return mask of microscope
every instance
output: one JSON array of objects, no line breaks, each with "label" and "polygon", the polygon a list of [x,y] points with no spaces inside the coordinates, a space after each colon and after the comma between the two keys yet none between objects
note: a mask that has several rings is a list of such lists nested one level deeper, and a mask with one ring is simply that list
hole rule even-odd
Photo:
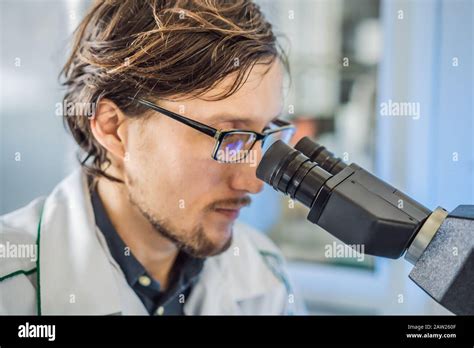
[{"label": "microscope", "polygon": [[354,163],[348,165],[335,156],[324,147],[305,137],[292,148],[281,141],[274,142],[265,153],[257,169],[257,177],[278,191],[298,201],[310,209],[307,218],[310,222],[316,224],[349,246],[363,246],[365,254],[395,259],[403,257],[414,266],[409,275],[410,279],[445,308],[458,315],[474,315],[474,205],[461,205],[449,213],[441,207],[431,211],[405,194],[376,177]]}]

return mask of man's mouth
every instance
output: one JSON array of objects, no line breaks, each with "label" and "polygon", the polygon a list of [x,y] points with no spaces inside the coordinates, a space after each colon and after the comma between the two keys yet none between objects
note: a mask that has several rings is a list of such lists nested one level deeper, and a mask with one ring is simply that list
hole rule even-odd
[{"label": "man's mouth", "polygon": [[215,208],[214,210],[219,213],[223,215],[232,220],[236,220],[238,218],[240,211],[241,207],[239,208]]},{"label": "man's mouth", "polygon": [[236,220],[238,217],[241,209],[246,206],[250,205],[251,201],[250,196],[246,196],[239,199],[231,199],[226,201],[222,201],[214,205],[212,210],[226,217],[231,220]]}]

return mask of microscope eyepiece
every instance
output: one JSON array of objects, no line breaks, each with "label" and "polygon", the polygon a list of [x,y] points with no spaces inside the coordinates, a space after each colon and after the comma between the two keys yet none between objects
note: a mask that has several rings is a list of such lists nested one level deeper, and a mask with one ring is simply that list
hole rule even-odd
[{"label": "microscope eyepiece", "polygon": [[328,151],[325,147],[319,144],[314,142],[307,137],[303,137],[295,146],[295,149],[299,151],[309,158],[312,161],[317,163],[322,168],[333,175],[335,175],[348,166],[341,159],[334,156],[332,152]]},{"label": "microscope eyepiece", "polygon": [[268,149],[259,165],[257,169],[257,177],[273,187],[276,190],[294,198],[308,207],[311,207],[314,200],[319,190],[323,185],[332,175],[315,163],[302,153],[297,150],[292,148],[281,141],[277,141]]}]

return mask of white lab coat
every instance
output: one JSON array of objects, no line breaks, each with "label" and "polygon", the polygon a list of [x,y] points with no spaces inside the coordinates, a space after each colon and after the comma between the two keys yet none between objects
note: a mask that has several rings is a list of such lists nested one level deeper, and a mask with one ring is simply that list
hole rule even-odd
[{"label": "white lab coat", "polygon": [[[96,226],[85,174],[78,168],[74,173],[62,181],[47,198],[37,198],[25,207],[0,217],[0,245],[3,249],[0,260],[0,314],[49,315],[75,314],[80,315],[94,315],[127,314],[148,315],[147,311],[133,290],[128,284],[122,271],[111,255],[101,232]],[[234,237],[232,246],[222,254],[207,258],[200,276],[184,305],[184,312],[188,315],[211,314],[283,314],[295,312],[295,298],[285,272],[280,253],[268,238],[244,225],[237,223],[234,228]],[[36,254],[18,254],[21,247],[36,250]],[[17,255],[13,257],[16,246]]]}]

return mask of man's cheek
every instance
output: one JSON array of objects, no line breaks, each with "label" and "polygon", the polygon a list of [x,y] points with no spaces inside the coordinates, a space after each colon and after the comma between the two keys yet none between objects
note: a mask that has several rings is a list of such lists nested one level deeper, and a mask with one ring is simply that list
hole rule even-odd
[{"label": "man's cheek", "polygon": [[174,189],[174,193],[173,198],[175,206],[177,206],[180,214],[186,214],[186,218],[199,219],[202,217],[212,200],[216,195],[215,191],[217,190],[216,183],[206,174],[204,167],[199,175],[190,173],[179,180],[173,183]]}]

